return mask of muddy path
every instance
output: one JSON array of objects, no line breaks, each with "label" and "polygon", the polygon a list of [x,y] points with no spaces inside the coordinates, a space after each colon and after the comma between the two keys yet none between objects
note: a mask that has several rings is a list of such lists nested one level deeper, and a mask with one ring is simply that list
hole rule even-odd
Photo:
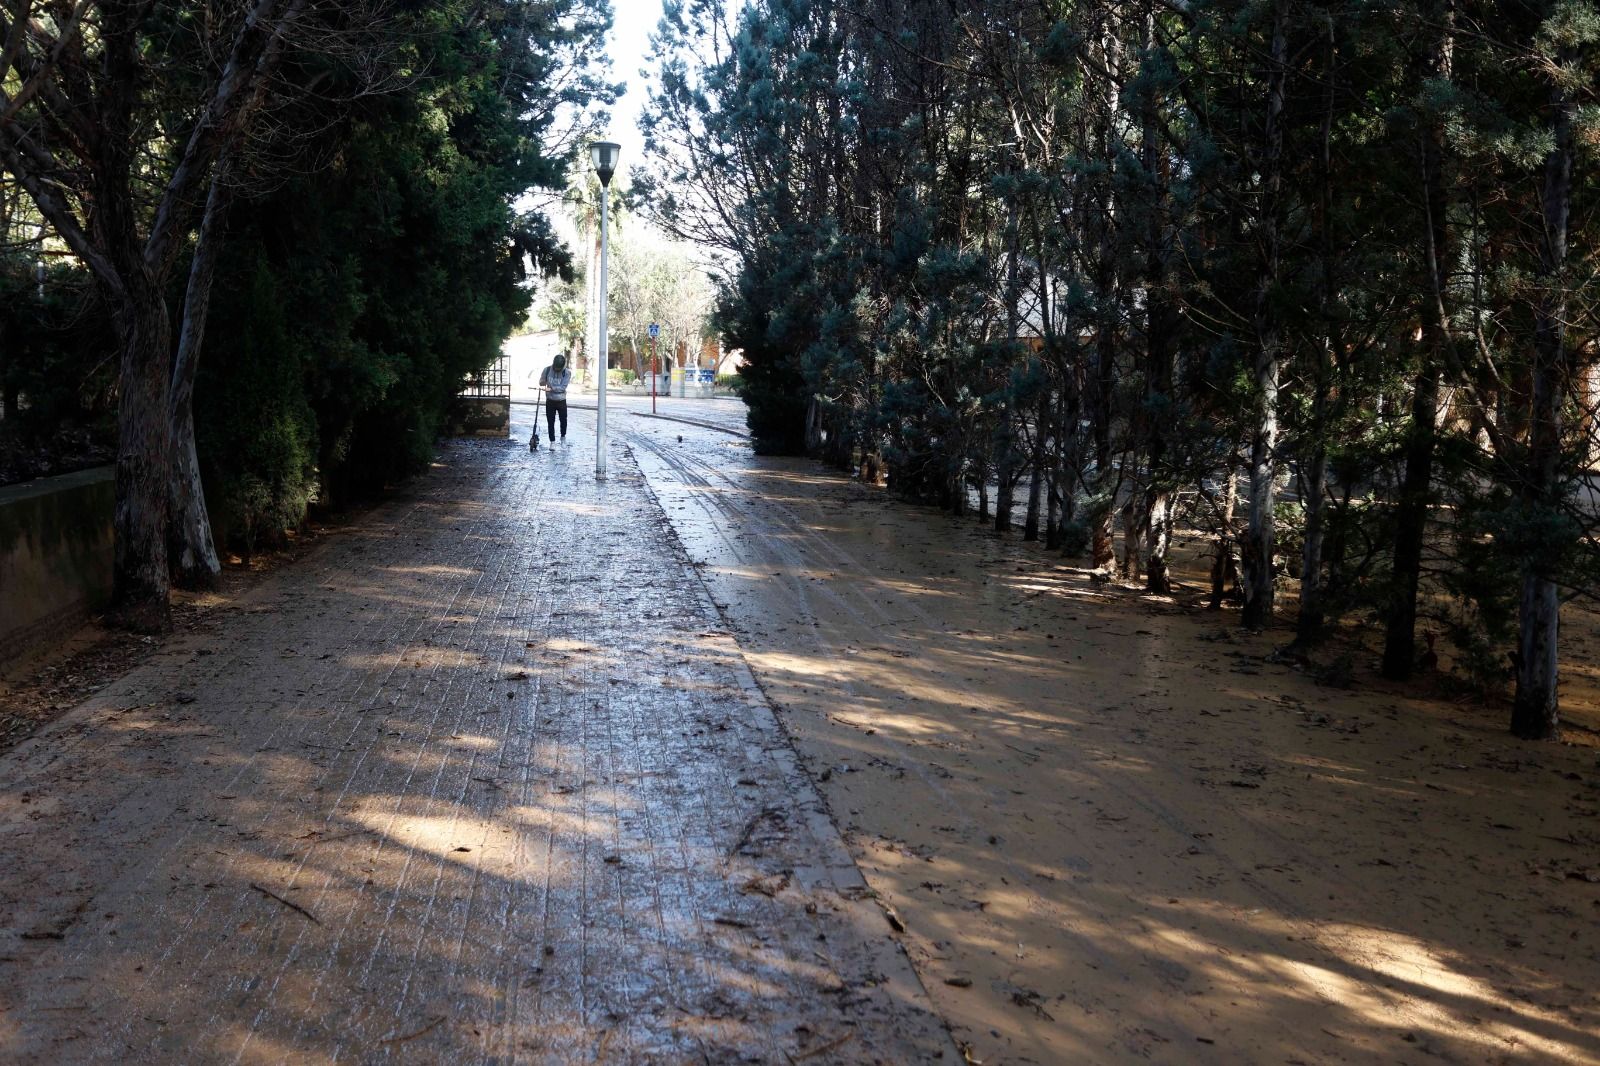
[{"label": "muddy path", "polygon": [[516,440],[450,442],[431,473],[367,516],[362,528],[277,571],[0,759],[0,1063],[542,1063],[949,1062],[958,1057],[708,597],[636,467],[620,453],[603,483],[575,444],[532,454]]},{"label": "muddy path", "polygon": [[1103,589],[1050,557],[934,511],[900,504],[802,461],[759,459],[728,434],[629,416],[615,422],[705,578],[759,680],[906,946],[928,992],[973,1061],[1000,1062],[1600,1062],[1600,764],[1593,746],[1524,745],[1505,735],[1499,712],[1371,689],[1324,689],[1296,670],[1263,661],[1278,640],[1244,637],[1218,617]]}]

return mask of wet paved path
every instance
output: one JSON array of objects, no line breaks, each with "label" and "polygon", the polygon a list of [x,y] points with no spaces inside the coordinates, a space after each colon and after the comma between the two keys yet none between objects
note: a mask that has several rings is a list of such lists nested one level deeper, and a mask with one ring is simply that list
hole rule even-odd
[{"label": "wet paved path", "polygon": [[637,468],[619,447],[609,483],[592,480],[592,414],[573,411],[573,444],[531,456],[519,443],[465,442],[448,446],[441,466],[402,498],[276,575],[0,762],[0,1059],[19,1062],[772,1062],[951,1061],[956,1057],[866,889]]}]

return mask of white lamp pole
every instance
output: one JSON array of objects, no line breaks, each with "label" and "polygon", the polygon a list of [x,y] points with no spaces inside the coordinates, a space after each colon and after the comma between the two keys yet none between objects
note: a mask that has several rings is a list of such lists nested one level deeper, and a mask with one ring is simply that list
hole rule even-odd
[{"label": "white lamp pole", "polygon": [[599,304],[598,312],[599,370],[597,406],[597,443],[596,476],[603,481],[607,475],[607,449],[606,404],[609,349],[607,318],[609,296],[608,283],[608,257],[609,227],[608,223],[609,183],[615,171],[620,152],[620,145],[609,142],[597,142],[591,145],[591,157],[602,186],[601,211],[602,244],[600,261]]}]

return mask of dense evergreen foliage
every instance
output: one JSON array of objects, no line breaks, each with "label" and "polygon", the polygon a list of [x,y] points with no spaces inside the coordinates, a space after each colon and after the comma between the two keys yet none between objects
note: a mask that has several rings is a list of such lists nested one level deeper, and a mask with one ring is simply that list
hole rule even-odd
[{"label": "dense evergreen foliage", "polygon": [[1238,595],[1246,625],[1267,625],[1284,586],[1297,581],[1299,645],[1312,646],[1338,618],[1369,617],[1385,629],[1384,672],[1404,678],[1442,633],[1483,681],[1515,677],[1514,730],[1535,737],[1556,731],[1556,627],[1561,597],[1591,591],[1597,267],[1600,11],[1588,0],[1369,2],[1365,0],[1073,0],[841,5],[828,0],[671,0],[656,41],[660,80],[650,116],[656,179],[641,190],[660,223],[728,257],[720,316],[729,342],[745,349],[750,422],[759,446],[886,470],[893,491],[982,516],[1167,592],[1171,531],[1181,522],[1216,534],[1215,596]]},{"label": "dense evergreen foliage", "polygon": [[375,99],[339,129],[332,163],[234,209],[229,247],[216,284],[216,358],[205,363],[197,397],[199,444],[208,479],[222,492],[228,528],[254,537],[294,526],[312,497],[339,500],[383,487],[425,465],[462,376],[488,364],[526,311],[525,256],[552,273],[567,264],[542,215],[518,215],[512,200],[529,187],[561,185],[563,164],[540,149],[543,131],[517,116],[534,102],[505,98],[498,88],[508,69],[530,59],[489,34],[464,30],[424,40],[434,54],[416,57],[419,67],[460,73]]},{"label": "dense evergreen foliage", "polygon": [[[86,31],[42,5],[30,43],[7,74],[1,129],[6,291],[28,291],[34,253],[67,251],[80,264],[48,279],[41,307],[6,301],[4,376],[13,402],[7,432],[20,432],[66,402],[104,437],[119,440],[118,593],[157,622],[164,610],[165,574],[151,572],[150,537],[167,540],[175,572],[199,581],[215,570],[210,525],[246,551],[302,522],[312,501],[338,502],[385,486],[424,466],[463,376],[491,362],[530,304],[529,267],[542,278],[570,272],[570,262],[541,215],[517,206],[529,189],[561,189],[576,148],[613,92],[595,69],[610,16],[605,0],[411,0],[222,7],[201,27],[185,5],[88,5],[89,49],[58,72],[35,54]],[[76,142],[74,93],[95,93],[104,146]],[[125,229],[107,224],[106,188],[128,217]],[[76,332],[44,322],[71,300]],[[104,395],[119,396],[116,427],[107,424]]]},{"label": "dense evergreen foliage", "polygon": [[115,369],[105,355],[112,347],[109,325],[84,272],[69,266],[43,267],[32,256],[14,254],[0,255],[0,411],[0,484],[63,472],[108,461],[111,451],[108,427]]}]

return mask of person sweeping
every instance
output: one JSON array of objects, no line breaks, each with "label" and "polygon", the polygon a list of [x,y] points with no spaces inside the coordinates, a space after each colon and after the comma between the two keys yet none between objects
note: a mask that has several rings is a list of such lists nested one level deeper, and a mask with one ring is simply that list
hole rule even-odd
[{"label": "person sweeping", "polygon": [[538,385],[546,390],[545,410],[549,437],[552,445],[557,441],[556,426],[558,412],[560,424],[560,439],[564,440],[567,432],[568,418],[566,391],[572,379],[572,372],[566,369],[566,357],[558,353],[550,365],[541,372]]}]

